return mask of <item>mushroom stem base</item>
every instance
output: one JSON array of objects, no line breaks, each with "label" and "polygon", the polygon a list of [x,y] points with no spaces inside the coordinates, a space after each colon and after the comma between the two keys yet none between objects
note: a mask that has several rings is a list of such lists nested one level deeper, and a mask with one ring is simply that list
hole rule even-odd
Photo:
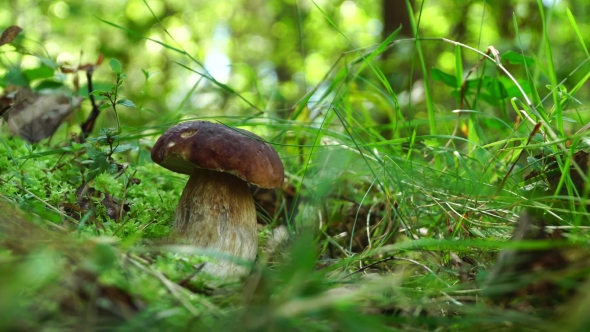
[{"label": "mushroom stem base", "polygon": [[[199,169],[193,173],[183,191],[177,208],[173,227],[176,234],[190,244],[200,248],[219,252],[223,256],[231,256],[247,262],[253,262],[257,252],[257,230],[255,206],[252,196],[246,182],[231,174],[208,170]],[[249,272],[250,268],[221,258],[214,262],[205,264],[203,271],[212,275],[225,279],[243,275]]]}]

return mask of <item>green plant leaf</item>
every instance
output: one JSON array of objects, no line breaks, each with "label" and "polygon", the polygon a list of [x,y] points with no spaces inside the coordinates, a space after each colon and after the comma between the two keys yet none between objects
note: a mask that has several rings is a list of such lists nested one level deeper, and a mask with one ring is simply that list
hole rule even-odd
[{"label": "green plant leaf", "polygon": [[494,78],[491,79],[486,86],[487,92],[488,90],[493,97],[500,99],[504,99],[508,97],[508,93],[502,82]]},{"label": "green plant leaf", "polygon": [[508,62],[508,63],[517,65],[518,64],[525,64],[528,66],[534,65],[534,61],[531,57],[525,56],[521,54],[511,50],[503,54],[501,57],[502,62]]},{"label": "green plant leaf", "polygon": [[528,156],[527,159],[528,164],[535,170],[540,172],[542,169],[542,168],[540,160],[532,156]]},{"label": "green plant leaf", "polygon": [[109,64],[113,72],[114,72],[117,74],[121,74],[122,68],[121,63],[116,59],[112,58],[111,60],[110,58]]},{"label": "green plant leaf", "polygon": [[27,86],[29,86],[30,82],[27,78],[19,68],[10,68],[7,72],[5,76],[5,80],[7,85],[13,85],[22,87]]},{"label": "green plant leaf", "polygon": [[581,46],[582,46],[587,57],[590,57],[590,54],[585,44],[583,36],[569,8],[566,8],[566,13],[569,20],[577,36]]},{"label": "green plant leaf", "polygon": [[117,105],[122,105],[131,108],[136,108],[136,105],[130,100],[125,99],[121,99],[116,102]]},{"label": "green plant leaf", "polygon": [[64,83],[52,80],[43,80],[33,88],[34,91],[49,90],[56,90],[64,87]]},{"label": "green plant leaf", "polygon": [[[114,84],[105,82],[93,82],[93,91],[95,91],[99,90],[103,92],[110,91]],[[80,90],[79,95],[84,97],[88,97],[89,96],[88,91],[88,85],[84,85],[80,87]]]},{"label": "green plant leaf", "polygon": [[117,259],[115,252],[111,246],[105,243],[97,243],[94,247],[91,253],[90,260],[90,268],[95,271],[99,273],[104,271],[114,266]]},{"label": "green plant leaf", "polygon": [[88,155],[92,161],[91,162],[90,167],[89,165],[90,170],[87,175],[86,181],[90,181],[94,179],[101,174],[111,169],[111,163],[109,163],[107,153],[90,145],[87,151]]},{"label": "green plant leaf", "polygon": [[578,121],[574,119],[567,117],[562,117],[562,120],[566,122],[573,123],[578,123]]},{"label": "green plant leaf", "polygon": [[431,70],[431,74],[432,78],[436,81],[440,81],[444,83],[446,85],[456,88],[458,87],[457,82],[457,78],[454,76],[446,73],[436,68],[432,68]]},{"label": "green plant leaf", "polygon": [[[506,90],[507,94],[509,98],[516,97],[518,98],[521,94],[520,91],[516,85],[513,81],[505,77],[499,77],[498,79],[504,86]],[[518,83],[525,93],[527,94],[531,93],[531,88],[530,84],[528,80],[518,80]]]},{"label": "green plant leaf", "polygon": [[43,66],[37,68],[25,70],[22,72],[25,77],[30,81],[32,81],[38,79],[49,78],[54,76],[54,69],[49,67]]},{"label": "green plant leaf", "polygon": [[114,150],[113,148],[113,153],[118,153],[135,149],[135,146],[128,144],[124,144],[117,146]]}]

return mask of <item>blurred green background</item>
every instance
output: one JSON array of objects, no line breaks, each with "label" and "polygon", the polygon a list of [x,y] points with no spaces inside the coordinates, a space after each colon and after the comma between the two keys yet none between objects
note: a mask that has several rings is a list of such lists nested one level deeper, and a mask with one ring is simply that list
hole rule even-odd
[{"label": "blurred green background", "polygon": [[[69,243],[58,238],[49,242],[58,252],[73,253],[71,263],[58,265],[73,281],[89,279],[77,274],[91,252],[110,263],[103,267],[94,261],[96,285],[126,287],[134,299],[146,302],[140,316],[184,327],[191,322],[234,327],[247,321],[251,329],[308,326],[325,331],[345,325],[362,332],[365,319],[380,327],[381,319],[398,328],[469,330],[474,319],[494,331],[493,323],[509,321],[545,326],[545,315],[515,316],[513,310],[500,311],[476,298],[466,271],[458,268],[452,255],[471,258],[483,279],[490,270],[523,209],[532,206],[550,210],[555,201],[565,227],[587,226],[589,214],[579,200],[587,200],[587,192],[573,192],[574,182],[566,176],[567,197],[528,197],[522,186],[524,174],[540,168],[537,153],[555,154],[558,146],[588,122],[590,56],[585,47],[590,31],[587,1],[491,1],[410,0],[354,1],[303,0],[275,1],[47,1],[9,0],[0,5],[0,30],[15,24],[24,29],[14,43],[0,47],[0,94],[8,94],[16,87],[30,86],[41,91],[48,82],[73,89],[74,75],[60,73],[56,68],[96,62],[101,54],[106,59],[93,74],[95,88],[108,90],[115,80],[108,60],[118,59],[127,77],[119,93],[138,107],[117,109],[125,130],[118,137],[128,150],[113,156],[127,168],[124,176],[116,177],[105,168],[91,182],[99,190],[128,199],[130,212],[121,222],[92,210],[99,222],[76,226]],[[270,239],[279,225],[286,225],[296,238],[299,222],[312,226],[314,239],[265,257],[242,291],[241,284],[211,291],[204,286],[185,288],[195,267],[172,250],[161,255],[150,240],[167,236],[186,177],[154,166],[148,153],[156,138],[175,122],[194,118],[220,120],[229,125],[246,127],[274,144],[286,166],[287,186],[269,199],[277,214],[259,214],[261,243]],[[69,226],[62,203],[77,204],[76,187],[87,185],[84,177],[99,151],[108,167],[112,145],[99,130],[116,126],[112,109],[103,110],[91,136],[103,138],[77,146],[95,154],[59,149],[72,145],[69,132],[79,132],[92,107],[86,98],[81,108],[51,140],[31,145],[6,132],[4,148],[16,157],[0,159],[2,195],[46,219]],[[477,66],[490,45],[498,50],[503,64],[535,105],[558,137],[531,135],[534,125],[517,116],[520,108],[532,113],[516,85],[490,61]],[[6,284],[21,287],[22,268],[31,279],[35,276],[25,257],[30,247],[46,252],[45,232],[30,238],[39,248],[1,237],[7,249],[0,263],[14,267]],[[14,310],[25,324],[36,301],[35,289]],[[51,291],[58,274],[48,268],[37,283]],[[364,268],[390,255],[399,260],[383,261],[367,274]],[[85,75],[79,72],[80,95],[87,95]],[[126,259],[148,252],[154,260],[133,257],[131,269]],[[49,312],[58,311],[50,294],[47,298]],[[159,282],[163,270],[174,283]],[[5,287],[0,293],[15,297],[16,291]],[[395,33],[391,46],[378,45]],[[587,244],[586,234],[570,239]],[[461,83],[466,82],[465,99],[461,100]],[[374,287],[374,293],[350,286]],[[453,110],[470,110],[459,118]],[[196,315],[186,303],[199,307]],[[8,308],[13,304],[5,300],[0,306]],[[573,148],[584,139],[578,134]],[[140,281],[124,278],[128,272]],[[142,184],[130,185],[136,176]]]},{"label": "blurred green background", "polygon": [[[289,109],[325,76],[343,53],[379,43],[399,26],[403,27],[398,38],[411,37],[412,32],[405,1],[209,1],[44,1],[10,0],[0,7],[0,26],[18,25],[23,28],[25,39],[22,45],[33,54],[49,57],[59,64],[93,63],[100,53],[121,61],[129,78],[124,93],[130,99],[143,106],[141,119],[157,119],[169,111],[181,116],[247,115],[263,110],[289,118]],[[411,2],[421,37],[446,37],[484,51],[491,44],[503,53],[508,50],[522,51],[532,57],[544,48],[539,4],[545,7],[557,76],[565,77],[586,57],[566,16],[566,7],[573,12],[583,36],[590,30],[586,19],[587,3],[583,1],[432,1]],[[380,67],[400,98],[406,100],[411,82],[417,82],[413,102],[416,106],[425,100],[420,81],[424,75],[414,57],[413,42],[395,45],[381,58]],[[455,69],[454,50],[451,44],[434,41],[422,43],[427,67],[436,67],[449,74]],[[13,66],[21,66],[25,69],[40,66],[36,56],[24,57],[4,50],[0,76]],[[435,86],[433,91],[437,108],[444,114],[449,111],[447,86]],[[220,83],[226,84],[252,105],[180,65],[186,66],[202,74],[207,71]],[[127,110],[120,115],[126,125],[137,125],[137,110]],[[464,51],[465,72],[475,64],[481,56]],[[96,72],[95,81],[109,81],[111,72],[105,64]],[[372,107],[373,117],[379,122],[387,121],[387,109]],[[545,63],[542,57],[534,71],[543,80]],[[586,65],[570,79],[576,83],[590,66]],[[416,114],[403,114],[407,117],[426,118],[426,113],[418,110]],[[524,78],[522,67],[512,73],[519,78]],[[519,40],[515,36],[514,21],[519,25]],[[585,88],[577,98],[585,99],[588,93]],[[153,75],[146,81],[142,69]],[[162,46],[158,41],[173,47],[178,51]],[[88,103],[84,103],[84,111],[89,109]],[[348,59],[359,54],[349,53]]]}]

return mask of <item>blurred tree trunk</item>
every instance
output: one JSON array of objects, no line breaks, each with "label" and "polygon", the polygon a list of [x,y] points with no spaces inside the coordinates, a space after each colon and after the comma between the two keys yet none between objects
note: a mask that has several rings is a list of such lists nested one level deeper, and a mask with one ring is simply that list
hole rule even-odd
[{"label": "blurred tree trunk", "polygon": [[[301,72],[305,72],[304,58],[305,60],[305,41],[301,39],[300,29],[304,29],[300,26],[306,19],[308,12],[299,8],[295,2],[289,1],[282,1],[274,8],[275,12],[274,22],[283,22],[283,29],[289,30],[278,36],[271,33],[271,40],[273,47],[273,58],[271,58],[275,65],[278,83],[281,84],[285,82],[295,82],[293,75],[295,74],[293,63],[289,63],[286,59],[297,59],[296,64]],[[305,93],[305,83],[300,80],[297,83],[299,91],[295,100],[290,100],[286,98],[280,93],[277,94],[278,98],[274,98],[274,103],[273,108],[278,109],[286,109],[292,106],[295,101]],[[280,116],[289,117],[287,112],[280,114]],[[297,54],[300,56],[289,56],[293,54]]]},{"label": "blurred tree trunk", "polygon": [[469,0],[469,2],[464,4],[460,12],[459,17],[461,19],[455,20],[456,22],[451,32],[451,37],[455,40],[460,41],[464,41],[467,30],[467,19],[465,19],[469,13],[470,8],[473,2]]},{"label": "blurred tree trunk", "polygon": [[[383,41],[392,33],[401,26],[401,30],[397,37],[398,39],[403,38],[411,38],[413,35],[410,18],[407,5],[405,0],[382,0],[381,5],[383,26],[382,35]],[[386,50],[381,56],[382,62],[381,68],[388,78],[393,87],[399,88],[407,86],[407,77],[398,73],[399,68],[404,68],[411,63],[411,58],[394,56],[395,51],[395,47]],[[410,4],[415,12],[415,0],[409,0]]]},{"label": "blurred tree trunk", "polygon": [[[399,36],[408,37],[412,37],[413,35],[407,7],[405,0],[382,0],[382,12],[383,28],[382,35],[384,40],[401,25],[402,29]],[[410,0],[412,7],[414,6],[414,0]]]},{"label": "blurred tree trunk", "polygon": [[511,0],[500,0],[495,2],[494,8],[492,10],[496,12],[493,14],[501,37],[512,40],[515,35],[513,20],[512,21],[514,10],[515,10]]}]

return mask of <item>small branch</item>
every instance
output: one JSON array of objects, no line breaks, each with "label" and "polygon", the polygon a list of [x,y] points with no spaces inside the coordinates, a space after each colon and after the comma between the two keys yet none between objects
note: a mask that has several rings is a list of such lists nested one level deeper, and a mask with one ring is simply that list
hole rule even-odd
[{"label": "small branch", "polygon": [[[179,285],[173,282],[165,276],[159,271],[150,269],[150,268],[145,266],[133,255],[127,255],[127,257],[131,263],[141,270],[157,278],[168,290],[193,316],[199,317],[201,314],[198,309],[193,306],[187,298],[186,294],[182,294],[187,290]],[[201,302],[202,303],[214,312],[219,309],[204,299],[200,298]]]},{"label": "small branch", "polygon": [[[363,271],[378,264],[385,262],[394,260],[403,261],[407,261],[422,267],[430,273],[437,279],[448,287],[449,287],[450,289],[451,285],[447,283],[441,278],[431,269],[425,265],[414,260],[406,258],[400,258],[391,256],[373,263],[359,269],[343,277],[343,279],[348,277],[352,275]],[[440,293],[452,303],[458,306],[462,306],[463,304],[447,294],[446,292],[440,291]]]},{"label": "small branch", "polygon": [[407,261],[420,266],[426,270],[434,276],[440,281],[449,287],[451,287],[450,285],[443,280],[431,269],[425,265],[414,260],[406,258],[402,258],[391,256],[386,258],[385,258],[365,266],[355,271],[350,273],[343,277],[343,279],[360,272],[365,271],[365,270],[384,262],[396,260],[399,261]]},{"label": "small branch", "polygon": [[348,277],[353,275],[364,271],[379,264],[390,261],[395,260],[398,258],[391,256],[384,259],[379,260],[375,262],[360,268],[355,271],[348,274],[343,277],[343,279],[348,278]]},{"label": "small branch", "polygon": [[95,98],[91,93],[93,92],[92,81],[93,67],[86,68],[86,74],[88,86],[88,91],[92,106],[92,110],[87,119],[81,126],[82,130],[80,137],[82,142],[92,131],[97,118],[100,113],[99,107],[97,106]]},{"label": "small branch", "polygon": [[[16,187],[22,190],[36,199],[41,202],[47,207],[77,225],[78,221],[68,216],[61,211],[50,204],[22,186],[18,184],[15,184]],[[47,220],[47,224],[53,227],[66,232],[66,228]],[[43,220],[45,220],[44,217]]]},{"label": "small branch", "polygon": [[[520,152],[518,156],[514,161],[512,165],[501,181],[497,188],[496,194],[494,195],[499,195],[503,188],[506,181],[511,173],[515,167],[517,163],[524,153],[525,152],[525,148],[524,147]],[[525,147],[529,145],[533,138],[540,129],[542,123],[538,122],[533,129],[529,136],[525,145]]]}]

